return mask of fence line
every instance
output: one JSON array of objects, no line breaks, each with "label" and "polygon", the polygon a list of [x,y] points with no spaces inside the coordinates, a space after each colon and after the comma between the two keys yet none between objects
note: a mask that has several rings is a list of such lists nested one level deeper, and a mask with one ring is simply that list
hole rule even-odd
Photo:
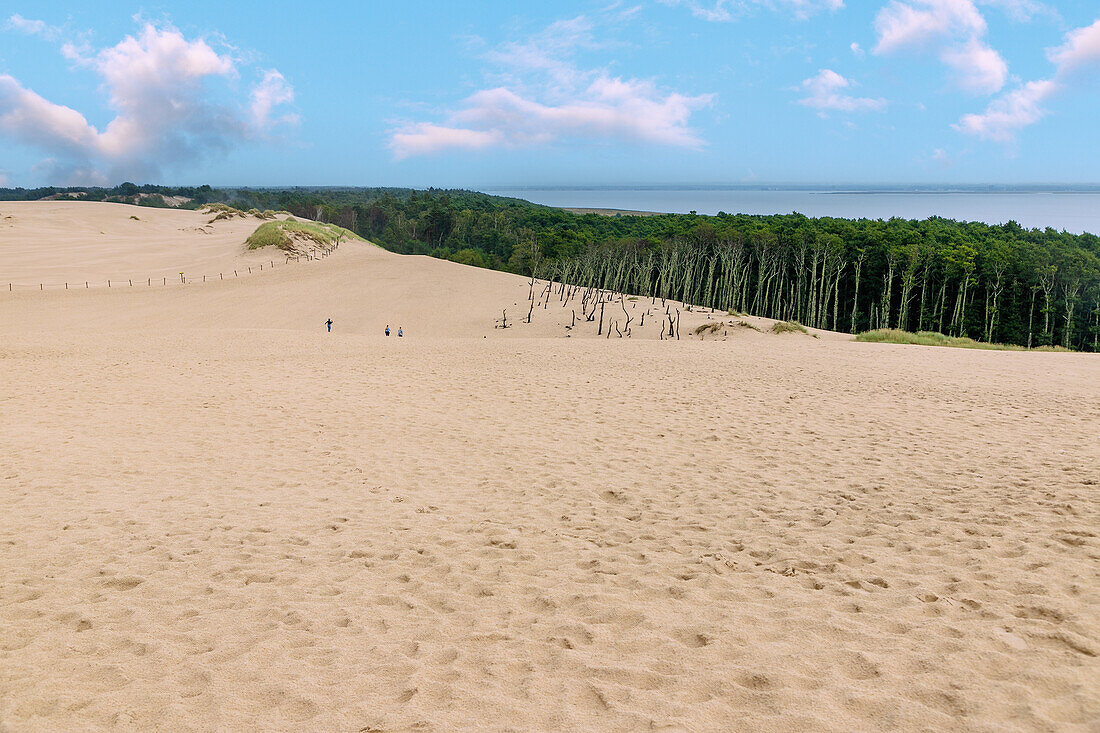
[{"label": "fence line", "polygon": [[[279,264],[270,259],[266,266],[267,271],[292,263],[306,262],[323,259],[333,254],[338,249],[340,241],[330,246],[319,247],[301,255],[284,255],[285,263]],[[162,277],[161,287],[172,285],[205,284],[208,278],[213,282],[214,276],[205,274],[189,276],[180,271],[179,278]],[[70,282],[60,283],[38,283],[40,291],[44,291],[47,284],[51,290],[60,290],[79,289],[80,281]],[[126,279],[127,286],[120,286],[121,280],[110,279],[97,282],[96,287],[101,288],[135,287],[133,278]],[[33,290],[33,284],[20,284],[9,282],[8,292],[13,292],[18,288],[21,292]],[[153,287],[155,280],[149,276],[145,287]],[[265,271],[265,263],[260,263],[256,273]],[[91,289],[91,281],[85,280],[83,289]],[[247,266],[247,275],[253,274],[255,266]],[[224,280],[226,273],[218,272],[218,281]],[[233,278],[242,277],[237,270],[233,270]],[[140,279],[137,286],[140,287]]]}]

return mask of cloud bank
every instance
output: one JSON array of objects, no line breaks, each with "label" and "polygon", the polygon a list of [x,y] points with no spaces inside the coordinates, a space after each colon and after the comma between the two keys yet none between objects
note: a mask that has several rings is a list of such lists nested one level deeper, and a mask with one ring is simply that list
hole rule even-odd
[{"label": "cloud bank", "polygon": [[874,25],[878,40],[874,50],[876,54],[889,54],[906,50],[931,50],[937,53],[941,61],[953,70],[959,86],[968,91],[983,94],[992,94],[1002,90],[1008,78],[1008,67],[1002,56],[984,41],[987,28],[986,21],[972,0],[892,0],[877,14]]},{"label": "cloud bank", "polygon": [[796,18],[803,20],[818,12],[842,10],[845,6],[844,0],[712,0],[706,3],[695,0],[659,0],[664,4],[672,6],[683,6],[688,8],[695,17],[710,22],[730,22],[753,9],[762,7],[774,10],[791,12]]},{"label": "cloud bank", "polygon": [[393,131],[388,145],[397,159],[452,150],[481,150],[496,147],[521,147],[566,142],[588,144],[621,141],[698,149],[704,142],[689,124],[692,113],[712,103],[713,94],[686,95],[660,88],[655,80],[616,77],[602,69],[583,69],[572,59],[577,50],[598,48],[593,38],[593,22],[584,16],[554,23],[525,41],[508,42],[486,54],[484,58],[500,70],[504,84],[478,91],[466,98],[440,122],[410,122]]},{"label": "cloud bank", "polygon": [[[188,40],[175,28],[145,24],[135,36],[128,36],[114,46],[92,53],[68,42],[61,52],[78,66],[92,70],[101,79],[101,87],[115,116],[101,130],[92,125],[80,111],[49,101],[9,75],[0,75],[0,135],[45,152],[48,156],[39,166],[50,182],[75,185],[112,183],[122,180],[157,180],[163,167],[181,164],[214,153],[224,153],[243,142],[261,137],[275,125],[294,121],[292,116],[273,117],[277,108],[294,100],[292,88],[277,70],[268,70],[252,90],[247,104],[220,104],[213,101],[206,82],[213,80],[233,81],[240,75],[239,63],[229,55],[217,52],[203,39]],[[43,23],[14,16],[7,21],[13,29],[45,36],[51,29]]]},{"label": "cloud bank", "polygon": [[1014,141],[1019,131],[1038,122],[1047,114],[1044,104],[1072,84],[1077,75],[1100,67],[1100,19],[1093,24],[1067,32],[1063,45],[1047,50],[1047,56],[1055,66],[1055,74],[1049,79],[1028,82],[992,101],[983,113],[964,115],[954,127],[959,131],[997,142],[1008,143]]}]

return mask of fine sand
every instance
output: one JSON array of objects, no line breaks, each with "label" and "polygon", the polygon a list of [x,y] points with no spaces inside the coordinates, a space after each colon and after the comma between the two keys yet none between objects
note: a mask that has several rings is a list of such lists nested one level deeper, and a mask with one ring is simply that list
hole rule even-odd
[{"label": "fine sand", "polygon": [[0,202],[0,287],[7,291],[10,285],[17,289],[63,289],[66,282],[71,287],[105,287],[110,279],[113,286],[126,285],[129,280],[138,280],[144,285],[150,277],[160,282],[166,277],[178,280],[181,270],[186,278],[204,274],[215,276],[271,260],[271,252],[248,252],[240,245],[262,222],[254,217],[214,220],[216,214],[185,210],[161,209],[120,204],[80,202]]},{"label": "fine sand", "polygon": [[[532,284],[521,278],[349,242],[326,258],[203,283],[0,293],[0,730],[236,730],[415,731],[442,730],[821,730],[1096,731],[1100,715],[1100,357],[1084,354],[998,352],[857,343],[834,333],[771,335],[768,321],[681,310],[680,339],[658,340],[677,304],[618,299],[605,305],[603,334],[555,290],[527,317]],[[25,283],[62,268],[76,279],[106,263],[171,272],[237,261],[254,218],[220,244],[171,220],[187,212],[57,203],[21,206],[23,221],[53,221],[57,240],[14,233],[29,245],[13,258]],[[124,225],[133,212],[160,232],[128,250],[91,232]],[[631,319],[631,338],[605,333]],[[6,234],[0,281],[9,276]],[[701,341],[694,329],[718,323]],[[381,336],[387,324],[407,337]]]}]

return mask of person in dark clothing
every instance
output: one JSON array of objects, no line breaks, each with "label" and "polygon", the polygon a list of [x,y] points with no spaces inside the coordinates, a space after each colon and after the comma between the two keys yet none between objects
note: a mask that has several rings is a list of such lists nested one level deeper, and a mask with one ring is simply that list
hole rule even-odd
[{"label": "person in dark clothing", "polygon": [[390,334],[390,328],[388,324],[385,328],[385,335],[388,337]]},{"label": "person in dark clothing", "polygon": [[331,332],[331,329],[333,324],[333,320],[330,318],[326,320],[325,324],[328,332]]},{"label": "person in dark clothing", "polygon": [[403,337],[403,331],[402,327],[399,327],[397,332],[397,336],[399,337]]}]

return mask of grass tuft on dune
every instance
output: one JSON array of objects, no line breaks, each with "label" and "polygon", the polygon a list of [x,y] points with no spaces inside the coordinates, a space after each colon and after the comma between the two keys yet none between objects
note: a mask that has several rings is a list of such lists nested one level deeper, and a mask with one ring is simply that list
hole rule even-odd
[{"label": "grass tuft on dune", "polygon": [[806,328],[796,321],[777,321],[772,327],[772,332],[777,334],[788,333],[800,333],[807,334],[808,332]]},{"label": "grass tuft on dune", "polygon": [[925,331],[915,333],[896,329],[879,329],[860,333],[855,340],[863,342],[947,347],[992,350],[1030,351],[1052,351],[1063,352],[1070,351],[1060,346],[1042,346],[1031,349],[1017,345],[979,342],[967,337],[951,337],[941,333]]},{"label": "grass tuft on dune", "polygon": [[302,222],[289,219],[283,220],[269,221],[259,226],[245,242],[250,250],[272,246],[285,251],[294,251],[296,243],[305,241],[323,245],[330,245],[342,239],[362,240],[359,236],[344,228],[331,224],[312,222]]}]

